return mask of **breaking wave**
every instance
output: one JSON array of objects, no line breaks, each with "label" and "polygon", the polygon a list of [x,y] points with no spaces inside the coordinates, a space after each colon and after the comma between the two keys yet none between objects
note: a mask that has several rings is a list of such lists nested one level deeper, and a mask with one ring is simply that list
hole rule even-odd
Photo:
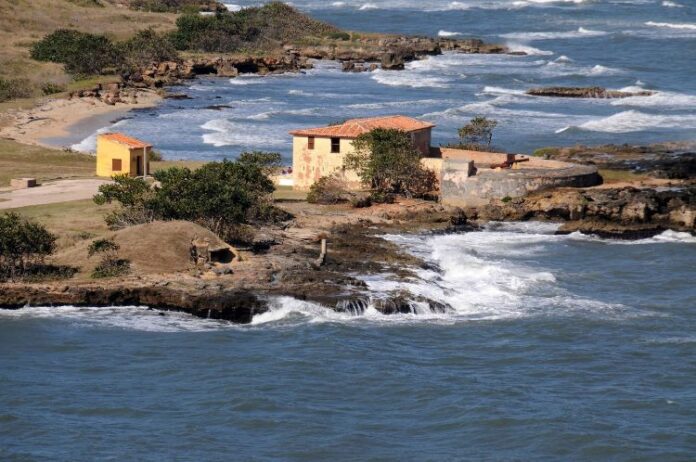
[{"label": "breaking wave", "polygon": [[649,21],[644,24],[649,26],[667,28],[671,29],[688,30],[696,30],[696,24],[692,23],[675,23],[659,22]]},{"label": "breaking wave", "polygon": [[525,41],[561,39],[565,39],[582,38],[603,36],[608,34],[607,32],[598,30],[592,30],[580,27],[574,31],[541,32],[520,32],[504,34],[500,35],[500,37]]},{"label": "breaking wave", "polygon": [[562,133],[573,129],[609,133],[627,133],[655,129],[668,129],[672,128],[685,129],[692,129],[696,128],[696,115],[665,115],[649,114],[634,110],[630,110],[615,114],[605,118],[590,120],[578,126],[567,126],[556,131],[556,133]]}]

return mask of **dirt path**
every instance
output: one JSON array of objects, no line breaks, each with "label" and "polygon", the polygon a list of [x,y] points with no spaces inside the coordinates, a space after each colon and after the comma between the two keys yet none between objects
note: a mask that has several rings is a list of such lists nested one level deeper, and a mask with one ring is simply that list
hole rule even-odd
[{"label": "dirt path", "polygon": [[0,193],[0,209],[10,209],[29,206],[90,199],[97,193],[99,186],[108,183],[108,180],[94,179],[80,179],[78,180],[65,180],[44,184],[36,188],[23,189]]}]

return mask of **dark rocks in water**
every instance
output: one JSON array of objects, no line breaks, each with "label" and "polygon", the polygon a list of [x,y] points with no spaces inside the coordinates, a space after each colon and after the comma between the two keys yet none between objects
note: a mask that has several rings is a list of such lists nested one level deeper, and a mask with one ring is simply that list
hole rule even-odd
[{"label": "dark rocks in water", "polygon": [[381,58],[381,63],[382,69],[387,70],[403,70],[405,66],[405,61],[403,55],[397,52],[388,52],[383,54]]},{"label": "dark rocks in water", "polygon": [[696,178],[696,144],[687,142],[680,142],[676,143],[665,143],[642,146],[625,144],[621,145],[577,146],[557,148],[541,148],[536,154],[550,159],[581,164],[594,165],[601,169],[614,170],[624,170],[639,173],[646,174],[655,178],[689,180]]},{"label": "dark rocks in water", "polygon": [[374,63],[357,62],[352,60],[342,61],[342,68],[343,72],[351,72],[355,73],[366,72],[371,72],[378,69],[378,64]]},{"label": "dark rocks in water", "polygon": [[23,284],[5,285],[0,295],[0,308],[18,309],[27,306],[43,306],[66,305],[94,307],[142,305],[157,309],[186,312],[198,317],[225,320],[242,324],[251,322],[254,315],[265,313],[268,309],[266,303],[250,292],[238,290],[220,290],[212,291],[187,289],[189,290],[174,289],[167,286],[143,286],[83,285],[53,287]]},{"label": "dark rocks in water", "polygon": [[193,99],[192,97],[184,93],[165,93],[167,94],[163,97],[166,99],[181,100],[186,100]]},{"label": "dark rocks in water", "polygon": [[223,104],[218,104],[220,105],[210,105],[205,107],[205,109],[209,110],[213,110],[220,111],[226,109],[232,109],[232,106],[227,105]]},{"label": "dark rocks in water", "polygon": [[609,90],[601,87],[543,87],[541,88],[533,88],[526,91],[527,95],[551,97],[576,98],[624,98],[638,96],[650,96],[655,94],[651,91],[626,92],[628,91]]},{"label": "dark rocks in water", "polygon": [[533,219],[566,221],[561,230],[563,233],[577,231],[606,236],[628,238],[636,238],[654,235],[667,229],[696,233],[696,185],[672,190],[664,190],[645,188],[602,188],[569,190],[560,190],[535,194],[508,202],[494,201],[469,213],[484,221],[523,221]]}]

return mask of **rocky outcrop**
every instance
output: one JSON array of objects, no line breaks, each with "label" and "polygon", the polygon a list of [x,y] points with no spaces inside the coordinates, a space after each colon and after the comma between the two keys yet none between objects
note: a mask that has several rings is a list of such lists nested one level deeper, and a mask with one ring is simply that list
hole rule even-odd
[{"label": "rocky outcrop", "polygon": [[98,84],[93,87],[72,92],[69,93],[68,98],[96,98],[109,105],[115,105],[118,103],[137,103],[137,93],[129,89],[124,88],[121,83],[109,83],[107,84]]},{"label": "rocky outcrop", "polygon": [[267,304],[256,296],[246,291],[232,290],[197,290],[189,286],[185,291],[180,288],[170,288],[166,285],[156,286],[147,286],[122,284],[45,285],[25,284],[4,284],[0,296],[0,308],[15,309],[30,306],[43,306],[64,305],[97,307],[114,306],[146,306],[157,309],[186,312],[199,317],[228,320],[237,323],[249,323],[254,315],[268,311]]},{"label": "rocky outcrop", "polygon": [[538,155],[555,160],[596,166],[603,169],[616,170],[623,170],[645,174],[655,178],[687,180],[692,181],[696,179],[696,143],[666,143],[643,146],[627,145],[577,146],[561,148],[545,148],[538,151]]},{"label": "rocky outcrop", "polygon": [[655,93],[651,91],[646,91],[630,92],[626,91],[610,90],[600,87],[543,87],[529,89],[526,93],[533,96],[555,97],[572,98],[624,98],[638,96],[650,96]]},{"label": "rocky outcrop", "polygon": [[629,188],[596,188],[576,190],[563,189],[551,192],[534,194],[524,198],[513,199],[506,202],[500,201],[492,201],[487,205],[467,211],[468,215],[484,221],[520,221],[532,219],[538,219],[566,221],[561,230],[565,232],[579,231],[608,237],[627,238],[631,239],[653,235],[668,229],[696,233],[696,186],[666,190]]}]

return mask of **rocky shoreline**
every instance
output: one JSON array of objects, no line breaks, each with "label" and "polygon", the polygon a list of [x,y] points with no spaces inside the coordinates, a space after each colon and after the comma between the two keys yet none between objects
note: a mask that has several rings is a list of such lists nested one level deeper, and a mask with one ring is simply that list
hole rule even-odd
[{"label": "rocky shoreline", "polygon": [[311,60],[330,60],[339,61],[346,72],[367,71],[380,69],[389,70],[403,70],[406,63],[429,56],[439,55],[446,51],[451,52],[473,54],[498,54],[511,53],[507,47],[495,44],[487,44],[478,39],[452,39],[398,36],[381,36],[376,38],[366,38],[346,43],[338,41],[329,45],[303,46],[288,44],[281,49],[260,55],[232,54],[224,55],[202,54],[186,57],[179,62],[171,61],[152,63],[136,72],[123,75],[123,83],[124,87],[145,88],[160,88],[181,84],[200,75],[215,75],[221,77],[233,78],[243,74],[253,74],[264,75],[289,72],[297,72],[312,68]]}]

